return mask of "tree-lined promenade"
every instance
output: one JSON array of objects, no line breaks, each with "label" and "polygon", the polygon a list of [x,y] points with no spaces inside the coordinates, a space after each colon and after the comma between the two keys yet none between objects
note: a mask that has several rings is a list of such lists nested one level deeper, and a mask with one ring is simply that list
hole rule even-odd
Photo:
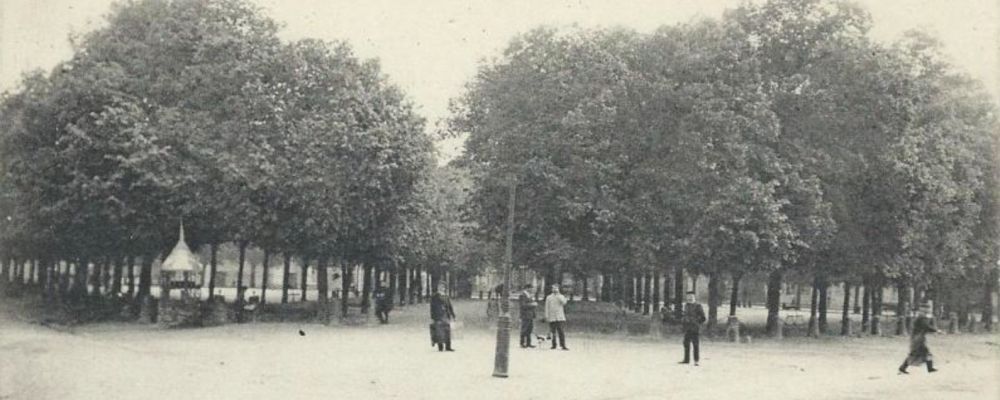
[{"label": "tree-lined promenade", "polygon": [[[731,282],[729,313],[734,315],[740,283],[747,276],[767,277],[768,332],[776,334],[783,281],[804,282],[812,287],[811,327],[814,332],[826,332],[826,292],[832,284],[842,284],[847,301],[852,291],[863,291],[863,327],[877,333],[883,300],[896,300],[897,315],[907,315],[920,302],[933,301],[940,312],[967,315],[975,305],[987,326],[992,326],[992,298],[998,284],[998,129],[996,108],[980,84],[948,65],[935,38],[913,31],[889,46],[869,40],[870,16],[862,9],[845,1],[778,0],[732,8],[720,19],[663,27],[648,36],[625,30],[533,30],[514,39],[501,56],[483,66],[453,107],[450,130],[468,136],[465,155],[457,162],[470,170],[474,181],[469,207],[484,241],[499,242],[504,232],[507,192],[516,184],[515,264],[529,265],[547,275],[547,282],[561,282],[563,273],[602,277],[604,301],[620,301],[634,309],[660,303],[659,294],[672,293],[678,314],[686,275],[709,277],[709,324],[717,323],[721,281]],[[899,299],[882,299],[886,287],[898,287]]]},{"label": "tree-lined promenade", "polygon": [[[877,334],[883,302],[895,302],[897,316],[931,300],[939,313],[978,314],[990,328],[998,284],[1000,149],[996,107],[977,82],[950,66],[933,36],[913,31],[891,45],[869,39],[869,14],[851,3],[823,0],[775,0],[733,8],[721,18],[663,27],[648,35],[621,29],[536,29],[515,37],[499,57],[484,64],[455,101],[443,135],[467,137],[465,153],[447,167],[437,167],[432,140],[414,106],[380,71],[377,62],[358,60],[347,43],[279,40],[275,23],[243,0],[140,0],[115,6],[104,27],[77,39],[74,56],[49,72],[29,75],[0,102],[0,285],[18,286],[27,281],[54,302],[82,304],[85,299],[119,296],[142,305],[158,281],[152,266],[172,248],[182,219],[192,248],[209,247],[207,297],[215,295],[218,247],[231,242],[239,249],[236,287],[246,286],[246,250],[261,249],[263,266],[284,265],[280,301],[287,302],[292,258],[316,270],[316,300],[322,308],[328,303],[330,276],[340,276],[343,314],[358,270],[365,303],[382,279],[401,299],[423,275],[432,289],[445,277],[452,287],[501,262],[511,187],[516,186],[513,265],[526,266],[553,284],[569,273],[586,288],[600,280],[599,299],[649,314],[662,301],[679,313],[687,277],[707,276],[709,324],[715,325],[725,296],[734,316],[742,284],[767,281],[768,332],[778,335],[781,288],[789,282],[811,286],[811,332],[827,332],[827,289],[841,284],[846,314],[852,294],[862,293],[862,329]],[[896,287],[899,299],[882,299],[887,287]],[[850,334],[848,317],[839,331]]]},{"label": "tree-lined promenade", "polygon": [[[381,270],[403,281],[419,267],[443,265],[434,247],[446,249],[433,215],[438,190],[420,189],[434,183],[435,168],[432,142],[410,101],[382,75],[377,62],[357,60],[348,44],[305,40],[289,43],[278,40],[276,24],[244,0],[122,2],[108,15],[106,27],[78,38],[74,56],[50,72],[27,75],[17,90],[2,97],[2,225],[3,284],[28,275],[54,297],[75,302],[89,293],[106,297],[123,291],[121,282],[137,283],[126,291],[141,303],[159,279],[151,275],[154,261],[165,256],[177,239],[178,224],[183,221],[191,247],[211,247],[208,295],[214,294],[217,247],[230,241],[240,247],[240,283],[242,287],[245,250],[251,246],[264,250],[264,267],[284,262],[286,277],[290,258],[303,259],[315,266],[321,287],[336,269],[345,276],[362,264],[368,293],[370,277]],[[325,303],[329,288],[319,287],[318,300]]]}]

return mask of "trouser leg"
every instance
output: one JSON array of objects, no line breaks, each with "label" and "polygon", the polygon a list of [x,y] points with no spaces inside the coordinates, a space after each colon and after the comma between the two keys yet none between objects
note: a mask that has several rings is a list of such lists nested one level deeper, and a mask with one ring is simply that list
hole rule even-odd
[{"label": "trouser leg", "polygon": [[564,331],[564,323],[565,322],[561,321],[556,323],[556,328],[558,333],[559,343],[562,348],[566,348],[565,336]]},{"label": "trouser leg", "polygon": [[556,328],[557,330],[557,323],[555,322],[550,322],[550,330],[551,344],[551,348],[554,349],[556,348],[558,342]]},{"label": "trouser leg", "polygon": [[693,357],[696,364],[699,360],[699,356],[700,338],[698,334],[694,334],[692,339],[693,355]]},{"label": "trouser leg", "polygon": [[691,335],[687,333],[685,333],[683,340],[684,355],[683,362],[689,362],[690,360]]}]

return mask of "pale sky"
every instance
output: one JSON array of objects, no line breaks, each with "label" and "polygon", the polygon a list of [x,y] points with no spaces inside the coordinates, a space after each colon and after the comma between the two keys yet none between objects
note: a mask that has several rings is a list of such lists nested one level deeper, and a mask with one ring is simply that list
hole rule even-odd
[{"label": "pale sky", "polygon": [[[473,76],[480,60],[497,55],[513,36],[539,25],[595,27],[623,26],[647,33],[662,25],[688,21],[697,17],[720,17],[723,10],[738,5],[740,0],[546,0],[484,0],[470,1],[448,0],[377,0],[359,1],[337,0],[254,0],[268,15],[284,25],[280,35],[287,40],[308,38],[348,40],[361,58],[378,58],[389,79],[403,89],[428,119],[430,130],[437,120],[446,116],[448,100],[460,94],[464,83]],[[896,39],[903,31],[916,28],[927,30],[942,40],[954,64],[985,83],[1000,104],[1000,0],[859,0],[871,12],[874,20],[873,37],[886,42]],[[49,69],[72,55],[67,35],[93,30],[101,25],[114,0],[0,0],[0,91],[14,89],[23,73],[36,68]],[[455,155],[461,142],[455,140],[438,145],[445,159]]]}]

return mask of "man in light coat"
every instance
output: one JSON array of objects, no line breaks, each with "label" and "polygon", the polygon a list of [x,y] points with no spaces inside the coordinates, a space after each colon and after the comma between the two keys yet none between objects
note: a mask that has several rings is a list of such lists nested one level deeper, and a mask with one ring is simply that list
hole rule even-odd
[{"label": "man in light coat", "polygon": [[556,349],[557,342],[563,350],[569,350],[566,346],[563,326],[566,320],[564,307],[567,303],[567,299],[561,294],[557,285],[552,285],[551,292],[546,298],[545,303],[545,319],[549,322],[552,339],[551,349]]}]

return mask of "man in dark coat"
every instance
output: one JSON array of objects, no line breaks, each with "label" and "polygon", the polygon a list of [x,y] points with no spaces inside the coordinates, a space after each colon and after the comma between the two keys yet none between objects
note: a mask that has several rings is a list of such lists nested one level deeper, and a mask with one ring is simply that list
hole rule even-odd
[{"label": "man in dark coat", "polygon": [[699,359],[700,327],[707,319],[702,306],[696,302],[695,292],[692,291],[687,293],[687,301],[684,307],[682,318],[682,322],[684,333],[683,343],[684,349],[684,359],[679,364],[690,364],[691,349],[693,346],[694,365],[698,367]]},{"label": "man in dark coat", "polygon": [[441,288],[437,288],[430,301],[430,311],[433,322],[431,326],[432,334],[432,346],[437,345],[439,351],[453,351],[451,344],[450,322],[456,317],[451,303],[449,298],[443,294]]},{"label": "man in dark coat", "polygon": [[533,332],[533,324],[536,314],[537,303],[534,299],[531,292],[532,285],[524,285],[523,289],[518,298],[519,303],[520,331],[520,344],[522,348],[534,348],[535,346],[531,344],[531,336]]},{"label": "man in dark coat", "polygon": [[388,324],[389,312],[391,311],[393,302],[388,292],[385,287],[379,285],[374,294],[375,300],[376,314],[382,324]]},{"label": "man in dark coat", "polygon": [[899,372],[903,374],[908,374],[907,367],[913,365],[918,366],[926,362],[928,374],[938,371],[933,366],[933,357],[926,343],[926,334],[938,332],[933,320],[930,316],[930,305],[922,305],[919,312],[919,315],[913,323],[910,342],[910,351],[907,357],[899,368]]}]

